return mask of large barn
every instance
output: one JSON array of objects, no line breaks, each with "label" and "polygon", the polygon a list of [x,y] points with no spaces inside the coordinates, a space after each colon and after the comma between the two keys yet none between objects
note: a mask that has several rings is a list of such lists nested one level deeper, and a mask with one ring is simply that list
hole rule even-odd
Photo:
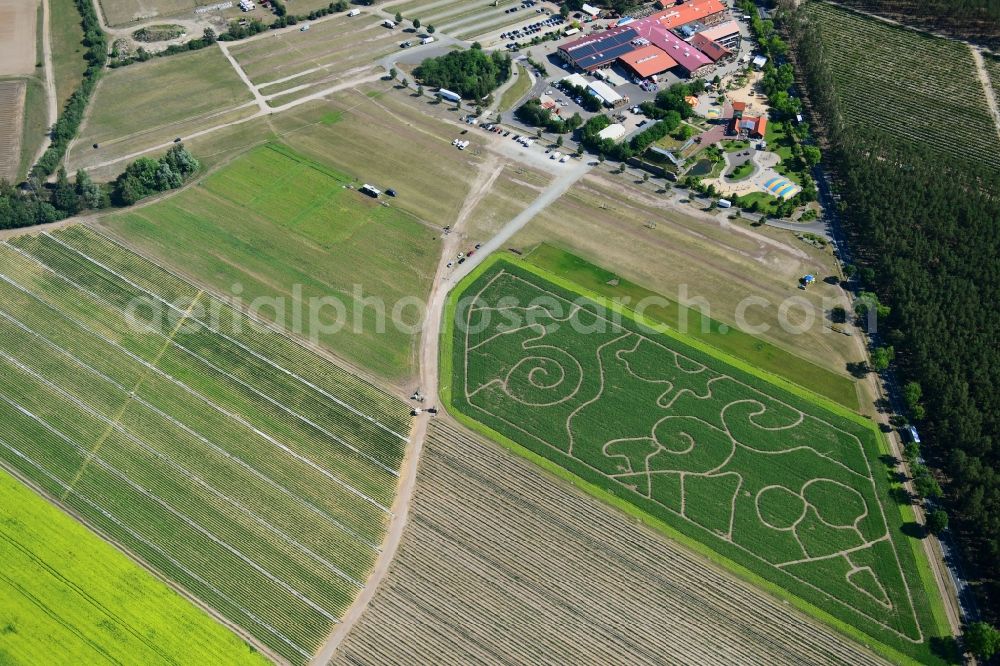
[{"label": "large barn", "polygon": [[705,73],[719,56],[717,45],[708,47],[713,53],[710,57],[679,37],[674,31],[696,23],[699,28],[720,23],[725,14],[725,6],[718,0],[694,0],[664,10],[635,21],[562,44],[557,51],[566,62],[584,71],[590,72],[607,67],[618,61],[638,77],[647,78],[673,69],[681,76],[695,76]]}]

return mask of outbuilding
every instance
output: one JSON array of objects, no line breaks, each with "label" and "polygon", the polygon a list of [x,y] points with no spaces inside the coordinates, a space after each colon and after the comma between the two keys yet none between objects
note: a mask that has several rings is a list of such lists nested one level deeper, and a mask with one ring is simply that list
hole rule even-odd
[{"label": "outbuilding", "polygon": [[604,139],[609,139],[613,141],[617,141],[625,137],[627,133],[626,127],[619,123],[614,123],[601,130],[598,134],[599,138]]}]

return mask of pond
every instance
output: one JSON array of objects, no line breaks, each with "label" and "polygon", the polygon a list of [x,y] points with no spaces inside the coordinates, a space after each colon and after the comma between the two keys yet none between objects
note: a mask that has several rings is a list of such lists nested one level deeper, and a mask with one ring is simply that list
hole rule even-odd
[{"label": "pond", "polygon": [[706,159],[701,159],[688,171],[688,175],[697,177],[708,175],[713,170],[713,161]]}]

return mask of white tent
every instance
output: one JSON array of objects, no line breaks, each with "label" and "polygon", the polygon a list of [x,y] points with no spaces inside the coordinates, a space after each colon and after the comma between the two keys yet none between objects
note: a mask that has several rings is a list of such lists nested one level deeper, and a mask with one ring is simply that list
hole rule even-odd
[{"label": "white tent", "polygon": [[609,139],[616,141],[622,139],[627,133],[626,128],[621,123],[614,123],[605,128],[598,133],[598,136],[602,139]]}]

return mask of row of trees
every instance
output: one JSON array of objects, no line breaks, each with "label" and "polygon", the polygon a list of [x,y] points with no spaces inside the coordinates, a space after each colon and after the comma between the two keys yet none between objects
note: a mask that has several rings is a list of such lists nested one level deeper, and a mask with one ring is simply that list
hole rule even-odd
[{"label": "row of trees", "polygon": [[826,155],[843,199],[842,210],[864,278],[888,309],[879,324],[879,337],[896,352],[893,360],[905,383],[904,396],[912,419],[919,422],[927,459],[950,478],[945,495],[965,554],[987,577],[979,588],[987,592],[985,605],[997,613],[997,582],[992,575],[1000,556],[1000,347],[995,343],[1000,324],[1000,274],[997,262],[1000,252],[1000,173],[981,165],[948,158],[923,145],[899,143],[886,134],[868,132],[845,122],[839,105],[838,88],[825,56],[820,28],[796,13],[789,24],[799,64],[810,89],[810,100],[822,117],[830,146]]},{"label": "row of trees", "polygon": [[510,78],[512,66],[510,56],[503,52],[485,53],[477,42],[470,49],[453,51],[441,56],[424,60],[414,71],[415,78],[421,83],[454,91],[466,99],[477,100],[485,99],[493,91]]},{"label": "row of trees", "polygon": [[36,165],[32,168],[31,175],[35,181],[43,180],[53,173],[64,156],[69,144],[76,135],[83,118],[87,105],[107,60],[107,42],[91,0],[74,0],[80,15],[84,35],[83,44],[87,49],[84,55],[87,66],[80,84],[67,101],[62,113],[50,131],[51,143]]},{"label": "row of trees", "polygon": [[562,134],[573,131],[582,125],[583,121],[579,112],[568,118],[563,118],[555,114],[551,110],[543,108],[539,99],[535,98],[527,101],[515,111],[515,115],[518,120],[527,125],[543,128],[547,131],[558,134]]},{"label": "row of trees", "polygon": [[98,210],[113,205],[130,205],[149,195],[179,187],[199,168],[199,163],[182,144],[175,144],[160,159],[140,158],[128,165],[123,173],[112,183],[103,184],[94,182],[84,169],[77,171],[74,183],[70,180],[64,168],[60,168],[54,186],[23,192],[18,190],[5,181],[0,181],[0,229],[20,228],[57,221],[86,210]]}]

